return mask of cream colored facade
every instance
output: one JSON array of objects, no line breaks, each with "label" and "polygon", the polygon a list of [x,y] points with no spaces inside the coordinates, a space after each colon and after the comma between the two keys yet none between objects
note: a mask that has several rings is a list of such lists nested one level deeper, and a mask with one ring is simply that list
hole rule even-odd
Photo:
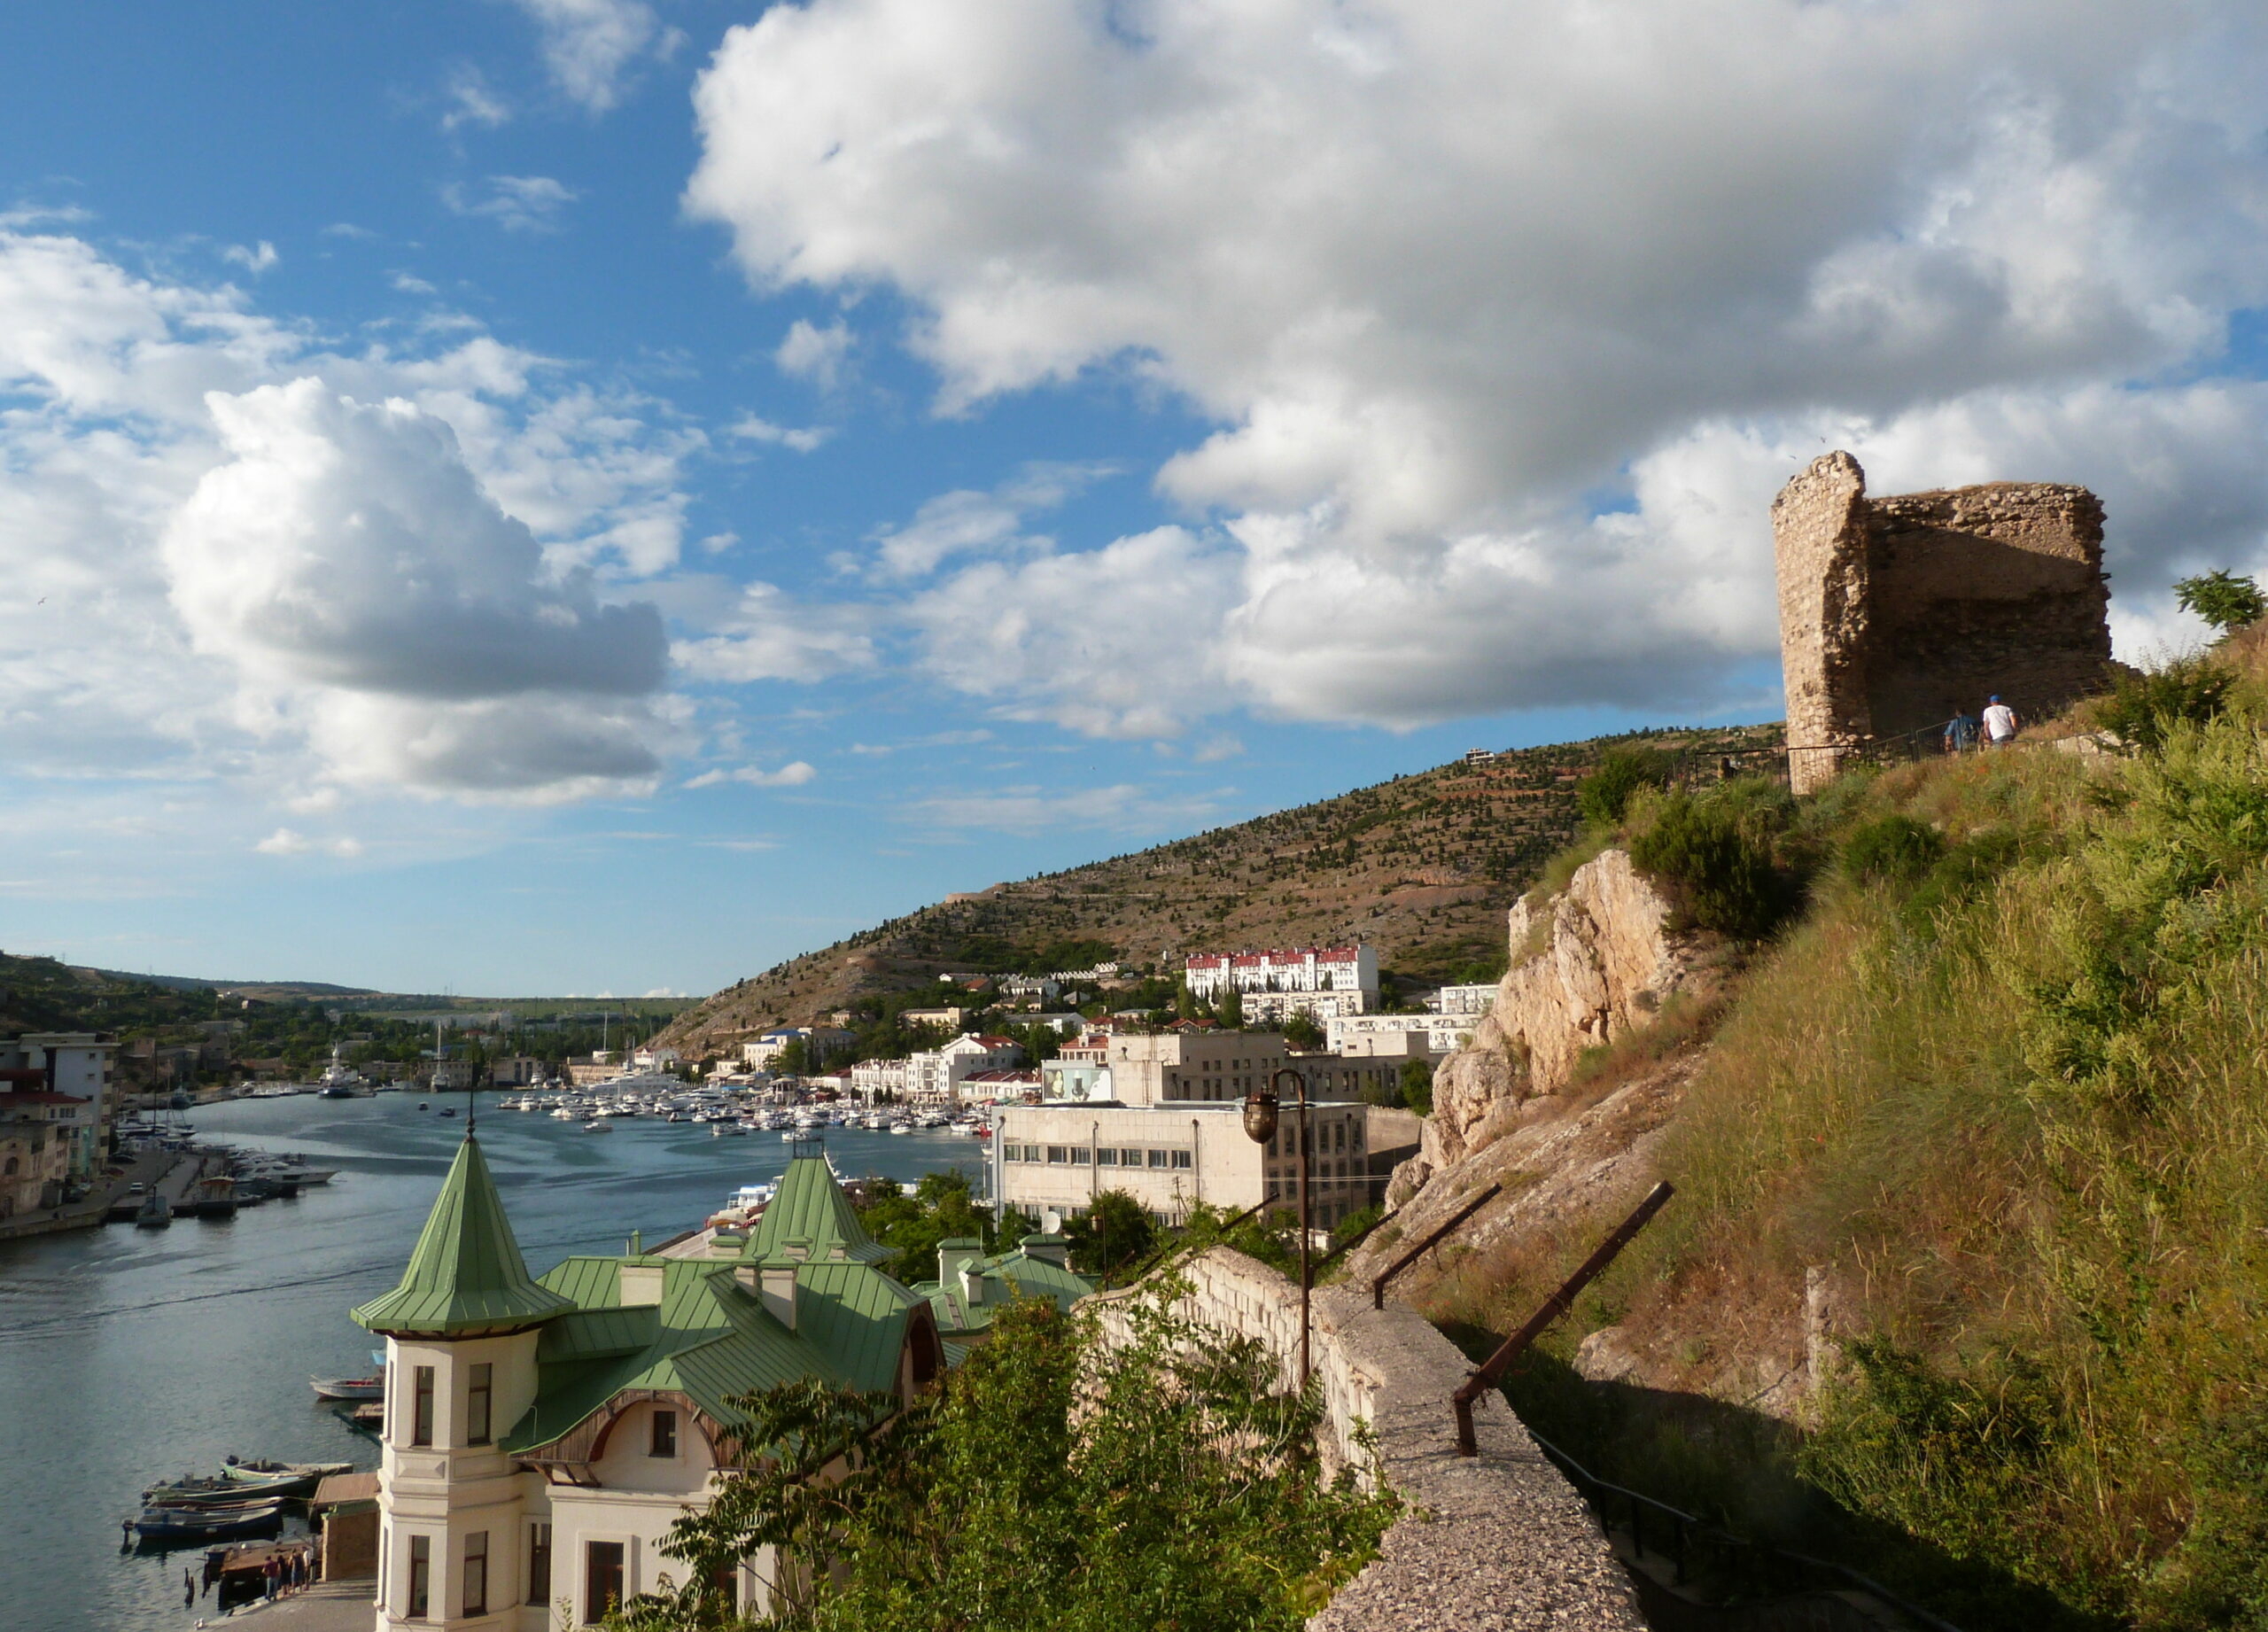
[{"label": "cream colored facade", "polygon": [[[377,1632],[543,1631],[594,1624],[603,1612],[594,1577],[592,1543],[621,1547],[621,1597],[655,1589],[679,1566],[663,1557],[659,1545],[673,1521],[713,1493],[718,1463],[688,1403],[668,1398],[619,1403],[582,1476],[593,1483],[551,1482],[495,1443],[535,1399],[537,1333],[443,1341],[388,1339]],[[768,1549],[742,1570],[741,1601],[750,1604],[771,1573]],[[431,1368],[431,1443],[419,1443],[419,1369]],[[475,1367],[491,1367],[486,1434],[478,1432]],[[655,1413],[672,1411],[671,1454],[656,1455]]]},{"label": "cream colored facade", "polygon": [[[1216,1102],[1148,1106],[1051,1105],[1001,1107],[992,1144],[995,1193],[1006,1205],[1035,1216],[1049,1208],[1066,1215],[1082,1213],[1105,1191],[1124,1191],[1162,1221],[1179,1222],[1200,1202],[1235,1212],[1265,1203],[1290,1208],[1296,1201],[1298,1113],[1288,1105],[1280,1111],[1278,1133],[1264,1146],[1249,1140],[1243,1129],[1240,1103]],[[1308,1113],[1314,1148],[1309,1213],[1317,1227],[1328,1227],[1371,1200],[1366,1105],[1327,1102]]]}]

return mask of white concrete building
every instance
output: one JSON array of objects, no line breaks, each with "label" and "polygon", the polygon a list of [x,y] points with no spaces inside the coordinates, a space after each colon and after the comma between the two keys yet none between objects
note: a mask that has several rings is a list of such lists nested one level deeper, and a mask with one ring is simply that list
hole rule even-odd
[{"label": "white concrete building", "polygon": [[1445,1016],[1470,1016],[1476,1019],[1492,1010],[1499,987],[1494,983],[1443,986],[1426,999],[1426,1007],[1433,1014]]},{"label": "white concrete building", "polygon": [[1243,997],[1247,1014],[1253,1013],[1252,1001],[1276,994],[1332,995],[1336,1013],[1360,1013],[1377,1006],[1380,988],[1376,951],[1366,944],[1190,956],[1184,962],[1184,978],[1192,997],[1215,1005],[1231,990]]},{"label": "white concrete building", "polygon": [[[1237,1212],[1262,1203],[1289,1207],[1296,1193],[1296,1113],[1285,1106],[1274,1139],[1257,1146],[1244,1133],[1240,1104],[1213,1102],[1135,1105],[1004,1106],[997,1114],[992,1152],[994,1192],[1006,1205],[1036,1216],[1050,1210],[1067,1216],[1083,1213],[1105,1191],[1125,1191],[1159,1220],[1177,1224],[1200,1202]],[[1314,1151],[1309,1215],[1316,1227],[1326,1228],[1371,1202],[1384,1176],[1371,1173],[1367,1137],[1371,1108],[1362,1104],[1332,1103],[1312,1107],[1309,1115]]]},{"label": "white concrete building", "polygon": [[40,1119],[69,1144],[69,1184],[90,1183],[106,1152],[109,1127],[113,1117],[113,1063],[118,1046],[115,1037],[104,1032],[38,1032],[0,1040],[0,1069],[41,1074],[36,1086],[27,1078],[19,1079],[19,1085],[80,1102],[79,1109],[52,1105]]},{"label": "white concrete building", "polygon": [[1330,1052],[1344,1055],[1367,1055],[1384,1052],[1398,1053],[1405,1052],[1401,1039],[1409,1035],[1423,1036],[1425,1050],[1438,1057],[1455,1052],[1480,1022],[1478,1015],[1424,1014],[1374,1014],[1332,1018],[1324,1023]]}]

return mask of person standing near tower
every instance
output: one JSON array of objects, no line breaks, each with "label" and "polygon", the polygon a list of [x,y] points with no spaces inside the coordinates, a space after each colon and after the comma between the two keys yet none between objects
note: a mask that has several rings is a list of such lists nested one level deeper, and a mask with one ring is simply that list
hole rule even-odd
[{"label": "person standing near tower", "polygon": [[1998,694],[1990,696],[1982,718],[1984,739],[1987,746],[1995,748],[2003,747],[2016,739],[2020,728],[2020,721],[2015,711],[2004,703]]}]

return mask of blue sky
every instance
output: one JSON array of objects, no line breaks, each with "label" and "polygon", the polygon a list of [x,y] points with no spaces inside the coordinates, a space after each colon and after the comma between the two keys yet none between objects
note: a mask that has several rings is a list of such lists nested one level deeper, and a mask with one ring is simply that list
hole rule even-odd
[{"label": "blue sky", "polygon": [[2086,40],[2041,43],[2045,7],[1639,6],[1600,33],[1544,4],[1052,4],[966,0],[462,0],[442,5],[89,4],[0,12],[0,547],[17,604],[0,611],[0,946],[129,968],[478,992],[702,991],[945,893],[1116,852],[1495,747],[1651,724],[1776,714],[1767,501],[1806,458],[1847,446],[1884,491],[2003,477],[2084,481],[2107,496],[2122,649],[2194,640],[2165,587],[2196,565],[2256,566],[2268,507],[2259,444],[2261,42],[2243,9],[2108,9]]}]

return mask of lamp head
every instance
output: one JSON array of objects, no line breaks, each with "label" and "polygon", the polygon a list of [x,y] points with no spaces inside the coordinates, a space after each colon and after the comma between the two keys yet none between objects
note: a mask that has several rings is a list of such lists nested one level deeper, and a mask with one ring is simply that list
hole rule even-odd
[{"label": "lamp head", "polygon": [[1272,1092],[1255,1090],[1244,1101],[1242,1115],[1243,1128],[1248,1138],[1255,1144],[1263,1144],[1272,1138],[1277,1129],[1278,1117],[1278,1100]]}]

